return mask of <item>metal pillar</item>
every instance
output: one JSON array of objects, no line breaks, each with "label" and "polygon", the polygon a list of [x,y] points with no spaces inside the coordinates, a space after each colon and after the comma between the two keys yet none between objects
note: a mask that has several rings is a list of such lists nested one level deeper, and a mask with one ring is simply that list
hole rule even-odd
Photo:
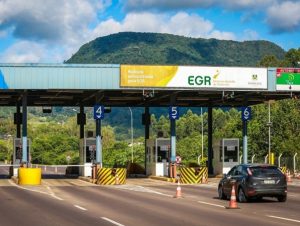
[{"label": "metal pillar", "polygon": [[22,162],[26,164],[28,164],[28,160],[27,145],[27,93],[24,93],[22,100]]},{"label": "metal pillar", "polygon": [[[268,125],[267,123],[268,127],[268,156],[270,157],[271,155],[271,107],[270,105],[271,103],[269,99],[268,104]],[[269,162],[267,163],[271,164],[270,160],[269,158]]]},{"label": "metal pillar", "polygon": [[172,163],[175,162],[176,158],[176,120],[172,119],[170,119],[171,131],[170,130],[171,134],[171,161]]},{"label": "metal pillar", "polygon": [[[80,122],[80,138],[84,138],[84,119],[83,121],[81,117]],[[84,106],[82,105],[80,105],[80,117],[84,115]]]},{"label": "metal pillar", "polygon": [[96,164],[99,164],[101,168],[102,166],[102,146],[101,129],[101,121],[100,119],[96,119]]},{"label": "metal pillar", "polygon": [[212,107],[208,107],[208,174],[212,175],[213,173],[214,175],[213,163],[212,165],[213,156],[212,139],[212,127],[213,121],[212,111]]},{"label": "metal pillar", "polygon": [[131,120],[131,163],[135,162],[134,161],[133,146],[133,115],[131,107],[128,107],[130,112]]},{"label": "metal pillar", "polygon": [[176,120],[174,119],[170,119],[170,123],[171,145],[170,143],[171,148],[171,152],[169,164],[169,177],[174,178],[176,177],[176,163],[175,165],[176,157]]},{"label": "metal pillar", "polygon": [[21,113],[20,110],[20,104],[18,103],[16,107],[17,112],[16,116],[17,118],[16,122],[17,126],[16,136],[17,138],[21,138],[21,121],[19,120],[20,118]]},{"label": "metal pillar", "polygon": [[145,164],[144,162],[145,170],[145,176],[146,174],[146,166],[147,164],[146,165],[147,157],[147,151],[146,140],[149,139],[150,135],[150,120],[147,120],[151,118],[150,117],[149,107],[145,107],[144,117],[145,121],[144,119],[145,123]]},{"label": "metal pillar", "polygon": [[248,150],[247,135],[247,121],[245,120],[243,120],[243,163],[246,164],[248,163]]}]

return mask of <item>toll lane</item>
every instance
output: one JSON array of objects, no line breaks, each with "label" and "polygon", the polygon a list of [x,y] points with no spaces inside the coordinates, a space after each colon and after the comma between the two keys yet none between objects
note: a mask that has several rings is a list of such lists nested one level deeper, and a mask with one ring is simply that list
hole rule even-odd
[{"label": "toll lane", "polygon": [[75,207],[63,202],[40,193],[22,189],[14,186],[6,186],[4,187],[0,187],[0,225],[11,226],[19,225],[28,226],[36,225],[51,226],[60,226],[76,225],[80,226],[85,225],[112,225],[111,223],[96,216],[90,215]]},{"label": "toll lane", "polygon": [[[81,187],[77,186],[71,187],[61,187],[52,188],[54,192],[68,201],[73,196],[73,202],[84,204],[87,209],[96,214],[100,212],[127,225],[184,225],[202,225],[198,223],[202,221],[204,225],[233,225],[237,222],[242,222],[246,225],[251,225],[256,224],[265,225],[269,224],[276,225],[284,225],[289,222],[281,222],[274,218],[268,218],[264,215],[253,212],[258,209],[254,206],[246,206],[247,204],[243,204],[245,207],[238,210],[228,210],[223,207],[229,202],[216,199],[216,189],[210,188],[203,189],[202,193],[193,191],[195,187],[188,188],[188,186],[182,188],[187,189],[183,198],[177,199],[173,198],[176,188],[173,183],[168,185],[162,185],[155,189],[155,186],[144,187],[140,185],[105,186]],[[207,200],[207,203],[220,204],[219,206],[208,205],[202,200]],[[283,203],[278,203],[279,207]],[[161,191],[165,188],[165,192]],[[270,211],[272,212],[274,216],[274,211]]]},{"label": "toll lane", "polygon": [[[32,191],[22,189],[14,186],[8,187],[0,187],[0,201],[5,203],[5,211],[3,205],[0,209],[0,213],[5,213],[3,222],[8,223],[2,225],[18,225],[22,220],[29,223],[24,225],[40,224],[39,218],[46,219],[46,225],[122,225],[126,226],[133,225],[236,225],[240,224],[247,225],[295,225],[300,224],[300,220],[296,213],[299,208],[299,202],[297,198],[299,194],[299,187],[290,188],[292,196],[286,203],[280,203],[269,199],[258,202],[239,204],[240,209],[234,210],[225,209],[224,206],[228,206],[228,201],[217,199],[216,187],[208,185],[182,185],[182,192],[183,198],[173,198],[176,192],[177,185],[164,182],[155,182],[148,180],[142,183],[129,183],[125,185],[113,186],[97,186],[78,180],[43,180],[43,186],[28,188]],[[15,213],[21,213],[9,224]]]}]

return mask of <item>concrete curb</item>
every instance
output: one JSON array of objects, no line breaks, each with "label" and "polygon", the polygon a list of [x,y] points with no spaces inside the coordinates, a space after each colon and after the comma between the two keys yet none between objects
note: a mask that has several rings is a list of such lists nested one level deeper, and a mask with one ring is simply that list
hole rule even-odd
[{"label": "concrete curb", "polygon": [[18,177],[14,176],[13,175],[10,179],[15,183],[18,184],[18,179],[19,181]]},{"label": "concrete curb", "polygon": [[78,179],[88,182],[92,183],[93,184],[94,184],[93,181],[94,180],[89,177],[79,176]]},{"label": "concrete curb", "polygon": [[173,183],[177,181],[177,179],[175,178],[159,177],[160,176],[150,176],[149,178],[151,179],[158,180],[162,181],[171,182]]}]

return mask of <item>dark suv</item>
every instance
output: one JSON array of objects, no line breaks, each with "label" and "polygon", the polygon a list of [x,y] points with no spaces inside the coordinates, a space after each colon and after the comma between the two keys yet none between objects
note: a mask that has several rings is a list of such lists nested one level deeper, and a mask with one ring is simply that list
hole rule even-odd
[{"label": "dark suv", "polygon": [[279,202],[285,202],[287,198],[287,183],[285,175],[281,171],[278,167],[272,165],[260,164],[242,164],[233,167],[220,181],[218,187],[218,194],[220,199],[226,199],[230,198],[231,194],[232,187],[232,183],[235,183],[235,189],[238,202],[247,202],[250,198],[262,199],[262,197],[276,197]]}]

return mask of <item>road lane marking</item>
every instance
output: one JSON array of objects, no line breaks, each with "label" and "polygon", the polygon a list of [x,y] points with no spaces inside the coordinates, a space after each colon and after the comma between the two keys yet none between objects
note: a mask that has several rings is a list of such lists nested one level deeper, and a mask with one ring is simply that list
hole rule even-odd
[{"label": "road lane marking", "polygon": [[9,180],[8,181],[11,185],[19,188],[25,190],[34,192],[44,194],[49,195],[49,193],[41,191],[31,189],[20,186],[14,183]]},{"label": "road lane marking", "polygon": [[46,188],[49,190],[49,193],[41,191],[35,190],[28,188],[23,187],[16,184],[12,182],[10,181],[12,180],[8,180],[9,183],[13,186],[17,187],[17,188],[29,191],[38,193],[51,196],[52,197],[58,200],[62,201],[63,199],[57,196],[52,192],[51,188],[47,186]]},{"label": "road lane marking", "polygon": [[300,220],[297,220],[288,218],[278,217],[279,216],[266,215],[267,217],[279,219],[289,221],[300,223]]},{"label": "road lane marking", "polygon": [[225,208],[225,206],[220,205],[206,202],[200,201],[197,202],[199,203],[209,205],[218,207],[223,208]]},{"label": "road lane marking", "polygon": [[134,191],[138,192],[149,193],[165,196],[170,197],[174,197],[171,195],[165,194],[148,188],[142,186],[130,185],[120,185],[122,186],[115,187],[113,188],[120,189]]},{"label": "road lane marking", "polygon": [[87,209],[82,207],[78,205],[74,205],[75,207],[82,210],[87,211]]},{"label": "road lane marking", "polygon": [[115,225],[120,226],[124,226],[124,225],[110,219],[105,217],[101,217],[102,219],[107,221]]},{"label": "road lane marking", "polygon": [[51,194],[52,197],[58,200],[62,201],[65,200],[59,197],[54,194]]}]

